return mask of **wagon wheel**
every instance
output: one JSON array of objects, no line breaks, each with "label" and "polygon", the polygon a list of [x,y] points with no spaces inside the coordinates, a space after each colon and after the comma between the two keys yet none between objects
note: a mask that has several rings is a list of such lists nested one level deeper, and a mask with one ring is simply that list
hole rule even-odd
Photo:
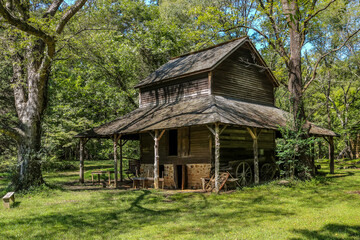
[{"label": "wagon wheel", "polygon": [[239,163],[236,169],[236,178],[237,178],[239,183],[241,186],[245,186],[251,183],[252,181],[252,170],[250,166],[247,162],[242,162],[240,163]]},{"label": "wagon wheel", "polygon": [[260,170],[260,177],[265,181],[269,181],[273,179],[275,175],[277,169],[275,168],[277,167],[272,164],[268,163],[264,163],[266,164],[263,164]]}]

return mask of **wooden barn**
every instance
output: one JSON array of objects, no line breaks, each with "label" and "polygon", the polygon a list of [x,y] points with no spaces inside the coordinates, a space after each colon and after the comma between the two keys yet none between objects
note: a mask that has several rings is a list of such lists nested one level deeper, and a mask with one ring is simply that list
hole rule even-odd
[{"label": "wooden barn", "polygon": [[[81,141],[80,168],[80,180],[84,182],[83,171],[83,148],[87,138],[110,138],[114,140],[115,176],[118,170],[117,155],[117,146],[127,139],[140,141],[140,174],[151,174],[154,180],[154,187],[159,188],[159,178],[164,181],[165,188],[202,188],[202,178],[208,178],[215,174],[215,189],[219,190],[219,176],[221,172],[227,171],[244,183],[252,182],[257,183],[262,180],[269,180],[272,176],[275,152],[275,140],[279,126],[285,126],[290,114],[274,107],[274,89],[280,85],[250,40],[244,37],[174,58],[159,68],[136,86],[139,92],[139,108],[118,119],[78,135]],[[311,124],[310,134],[326,137],[330,143],[335,133]],[[122,173],[122,160],[120,167]]]}]

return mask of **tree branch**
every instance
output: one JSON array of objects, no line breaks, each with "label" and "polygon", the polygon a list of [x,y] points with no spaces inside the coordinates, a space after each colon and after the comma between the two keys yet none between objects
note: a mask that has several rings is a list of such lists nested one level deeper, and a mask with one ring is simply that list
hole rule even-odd
[{"label": "tree branch", "polygon": [[18,0],[13,0],[14,3],[17,8],[22,16],[23,20],[27,20],[29,17],[29,15],[27,11],[28,10],[27,7]]},{"label": "tree branch", "polygon": [[285,50],[284,44],[281,40],[280,33],[278,26],[275,21],[274,17],[273,16],[273,1],[271,1],[270,5],[270,9],[267,9],[263,3],[262,0],[258,0],[259,3],[261,8],[263,9],[266,16],[267,16],[271,23],[271,28],[272,26],[275,36],[275,40],[277,44],[279,47],[279,52],[283,53],[281,55],[284,59],[287,63],[289,59],[289,57]]},{"label": "tree branch", "polygon": [[317,69],[321,61],[326,57],[332,53],[336,52],[346,45],[348,41],[358,33],[360,32],[360,27],[359,29],[355,31],[347,37],[347,39],[338,47],[334,49],[333,49],[326,53],[321,56],[318,60],[315,65],[311,79],[304,85],[302,92],[305,92],[306,90],[309,86],[314,80],[316,77],[317,73]]},{"label": "tree branch", "polygon": [[18,141],[22,138],[21,137],[25,136],[25,134],[21,129],[17,128],[11,128],[4,125],[0,124],[0,133],[4,134],[4,135],[8,136],[17,141]]},{"label": "tree branch", "polygon": [[[303,25],[304,25],[304,29],[305,28],[309,21],[323,11],[324,11],[332,4],[338,0],[333,0],[331,1],[327,4],[327,5],[322,8],[318,10],[313,14],[309,14],[307,18],[305,19]],[[314,7],[316,4],[313,5],[313,6]]]},{"label": "tree branch", "polygon": [[63,2],[65,0],[54,0],[54,2],[50,5],[48,9],[43,16],[43,18],[47,18],[49,16],[54,16],[56,12]]},{"label": "tree branch", "polygon": [[266,40],[273,49],[278,52],[278,53],[284,60],[286,65],[288,65],[288,59],[287,55],[278,48],[275,43],[271,41],[271,40],[266,34],[259,30],[253,27],[243,25],[239,25],[228,29],[222,30],[220,31],[227,32],[225,31],[230,31],[237,28],[244,28],[253,30],[259,34],[266,39]]},{"label": "tree branch", "polygon": [[56,29],[56,33],[59,34],[62,32],[65,26],[72,17],[83,7],[87,0],[77,0],[75,4],[64,14],[59,23]]},{"label": "tree branch", "polygon": [[21,20],[13,16],[3,5],[0,0],[0,14],[8,23],[25,32],[31,35],[36,36],[42,39],[46,42],[49,42],[54,40],[53,37],[50,36],[44,32],[30,25],[24,21]]}]

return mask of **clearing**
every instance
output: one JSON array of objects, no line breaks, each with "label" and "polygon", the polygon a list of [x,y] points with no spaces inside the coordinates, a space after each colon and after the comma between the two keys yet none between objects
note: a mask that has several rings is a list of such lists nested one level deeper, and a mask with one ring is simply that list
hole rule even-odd
[{"label": "clearing", "polygon": [[[308,182],[295,182],[288,186],[281,186],[274,182],[259,186],[216,195],[200,193],[174,193],[174,191],[134,190],[117,190],[108,188],[104,189],[99,186],[81,188],[76,182],[79,174],[75,171],[49,172],[44,173],[45,179],[51,187],[43,187],[26,194],[16,193],[16,204],[9,210],[0,205],[0,239],[77,239],[81,238],[94,239],[252,239],[360,239],[360,169],[350,168],[338,169],[338,163],[335,175],[324,175]],[[90,170],[111,168],[112,161],[87,162],[85,179],[90,180]],[[6,175],[0,173],[0,192],[2,197],[6,192],[5,188],[8,183]],[[329,172],[324,161],[322,173]]]}]

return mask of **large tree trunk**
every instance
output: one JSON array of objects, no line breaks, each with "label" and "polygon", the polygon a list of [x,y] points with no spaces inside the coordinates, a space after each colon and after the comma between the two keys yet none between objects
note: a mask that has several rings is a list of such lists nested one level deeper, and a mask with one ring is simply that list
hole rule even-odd
[{"label": "large tree trunk", "polygon": [[37,40],[29,44],[24,53],[16,52],[14,47],[13,64],[13,71],[14,93],[16,111],[18,116],[21,133],[17,140],[18,144],[18,168],[13,180],[16,189],[27,189],[31,186],[39,185],[43,183],[41,168],[41,160],[40,156],[41,144],[41,125],[47,101],[47,86],[51,64],[51,59],[54,53],[52,48],[48,46],[55,46],[55,44],[46,45],[42,40]]},{"label": "large tree trunk", "polygon": [[[42,178],[40,161],[41,125],[44,111],[46,107],[47,101],[48,80],[52,61],[55,54],[55,47],[56,39],[63,32],[64,28],[69,21],[85,4],[87,0],[78,0],[70,7],[65,10],[57,22],[55,30],[51,32],[55,21],[46,21],[52,19],[65,0],[53,0],[48,6],[44,5],[35,7],[33,2],[11,1],[6,1],[6,6],[0,0],[0,17],[5,25],[13,30],[17,29],[8,38],[10,51],[7,53],[12,57],[13,63],[13,84],[15,104],[19,125],[16,129],[5,126],[0,126],[0,130],[12,137],[18,142],[18,170],[14,184],[16,189],[25,189],[31,186],[38,185],[43,182]],[[42,13],[41,21],[37,21],[40,25],[37,24],[33,25],[34,20],[29,21],[31,11],[36,12],[36,16]]]},{"label": "large tree trunk", "polygon": [[[301,138],[305,139],[309,137],[308,133],[310,129],[304,129],[306,121],[303,99],[303,84],[301,64],[301,50],[303,46],[304,36],[300,28],[300,23],[299,16],[301,16],[297,2],[293,0],[283,0],[282,3],[283,11],[288,17],[287,21],[289,26],[290,40],[290,57],[288,67],[289,74],[288,89],[290,93],[291,111],[293,115],[294,127],[296,132],[305,130],[303,134],[301,134]],[[314,165],[311,160],[311,157],[306,154],[306,149],[299,147],[298,149],[300,153],[300,160],[304,166],[311,170],[310,173],[315,173]],[[302,176],[305,173],[301,173]]]}]

